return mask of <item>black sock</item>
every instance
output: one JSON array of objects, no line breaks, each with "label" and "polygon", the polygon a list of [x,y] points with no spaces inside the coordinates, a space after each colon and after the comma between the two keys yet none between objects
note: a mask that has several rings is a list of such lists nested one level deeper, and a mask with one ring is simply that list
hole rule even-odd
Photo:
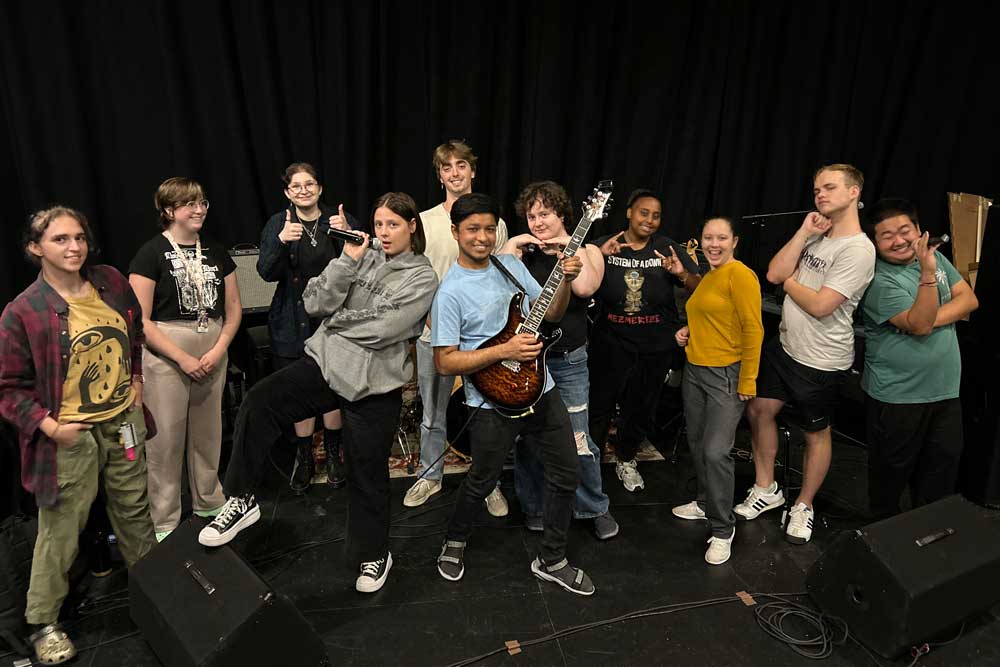
[{"label": "black sock", "polygon": [[313,438],[312,434],[307,436],[296,436],[295,441],[297,450],[309,447],[311,452]]},{"label": "black sock", "polygon": [[342,428],[334,429],[324,428],[324,443],[325,449],[328,455],[339,455],[339,452],[342,441]]}]

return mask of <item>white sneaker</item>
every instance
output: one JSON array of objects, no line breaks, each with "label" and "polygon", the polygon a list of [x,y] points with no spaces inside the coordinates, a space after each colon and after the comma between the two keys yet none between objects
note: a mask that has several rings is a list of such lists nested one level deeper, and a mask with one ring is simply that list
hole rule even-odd
[{"label": "white sneaker", "polygon": [[811,538],[813,526],[814,513],[813,509],[800,502],[789,510],[788,520],[785,537],[788,542],[795,544],[806,544]]},{"label": "white sneaker", "polygon": [[710,537],[708,541],[709,546],[705,554],[705,558],[706,562],[712,565],[720,565],[728,561],[731,555],[731,544],[735,535],[735,530],[730,538],[726,539],[715,537]]},{"label": "white sneaker", "polygon": [[442,482],[421,478],[406,492],[403,501],[404,506],[409,507],[415,507],[420,506],[426,502],[432,495],[440,491],[442,487]]},{"label": "white sneaker", "polygon": [[679,518],[687,520],[698,520],[706,518],[706,514],[700,507],[696,501],[690,501],[692,502],[672,508],[672,514]]},{"label": "white sneaker", "polygon": [[372,593],[381,589],[393,564],[391,553],[389,553],[384,557],[374,562],[362,562],[360,566],[360,573],[356,581],[356,591],[366,593]]},{"label": "white sneaker", "polygon": [[778,488],[777,484],[773,482],[770,490],[761,489],[755,485],[750,488],[747,498],[741,503],[734,507],[734,512],[741,518],[748,520],[754,519],[762,513],[779,507],[784,504],[784,497],[782,491]]},{"label": "white sneaker", "polygon": [[502,493],[499,487],[495,487],[494,489],[485,500],[486,507],[490,515],[496,517],[506,517],[509,511],[509,507],[506,499]]},{"label": "white sneaker", "polygon": [[619,461],[616,465],[616,473],[627,491],[632,492],[637,489],[644,490],[644,480],[637,470],[637,464],[634,459],[631,461]]}]

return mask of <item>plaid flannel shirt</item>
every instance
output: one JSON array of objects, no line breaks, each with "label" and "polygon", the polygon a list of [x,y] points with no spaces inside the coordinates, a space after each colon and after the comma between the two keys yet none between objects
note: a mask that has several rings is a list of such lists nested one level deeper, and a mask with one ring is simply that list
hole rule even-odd
[{"label": "plaid flannel shirt", "polygon": [[[25,489],[34,494],[39,506],[52,506],[58,496],[56,443],[39,430],[40,424],[48,415],[57,420],[70,357],[70,345],[67,302],[39,275],[37,280],[5,307],[0,318],[0,416],[13,424],[19,431],[22,483]],[[141,308],[126,278],[112,266],[96,265],[84,269],[84,275],[97,290],[102,300],[121,315],[126,322],[130,347],[133,377],[142,374],[142,313]],[[150,438],[156,433],[151,414],[143,407]]]}]

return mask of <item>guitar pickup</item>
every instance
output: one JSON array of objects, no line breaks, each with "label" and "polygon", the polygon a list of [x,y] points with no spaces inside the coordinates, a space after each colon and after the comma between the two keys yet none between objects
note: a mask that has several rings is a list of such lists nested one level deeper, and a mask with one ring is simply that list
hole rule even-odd
[{"label": "guitar pickup", "polygon": [[501,362],[501,365],[515,373],[520,372],[521,368],[520,362],[516,360],[505,360]]}]

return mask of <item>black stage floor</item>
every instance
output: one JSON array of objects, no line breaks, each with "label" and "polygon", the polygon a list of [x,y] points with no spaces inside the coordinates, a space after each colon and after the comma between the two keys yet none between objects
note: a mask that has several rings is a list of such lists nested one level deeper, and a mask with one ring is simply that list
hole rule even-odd
[{"label": "black stage floor", "polygon": [[[315,485],[307,497],[293,497],[274,471],[262,496],[263,519],[233,544],[279,592],[287,594],[315,627],[327,647],[333,665],[448,665],[501,648],[509,640],[535,640],[568,628],[648,608],[732,596],[740,590],[757,594],[802,592],[806,571],[838,531],[865,524],[856,508],[865,507],[863,451],[836,442],[834,465],[823,496],[817,501],[818,525],[812,543],[798,547],[786,543],[778,526],[779,510],[738,525],[731,561],[718,567],[704,563],[706,525],[673,518],[669,508],[692,498],[692,471],[688,457],[642,464],[647,489],[634,495],[625,492],[606,463],[605,480],[622,533],[608,542],[597,542],[587,522],[574,522],[568,547],[571,560],[592,575],[598,593],[582,599],[533,578],[528,570],[539,536],[523,529],[509,470],[504,472],[503,491],[511,503],[510,516],[497,520],[484,512],[466,553],[466,575],[460,583],[445,582],[436,572],[435,561],[460,476],[448,476],[444,489],[423,508],[405,510],[400,503],[411,479],[394,479],[393,568],[385,588],[370,596],[353,591],[356,571],[344,563],[341,540],[347,491]],[[756,624],[753,610],[738,601],[612,624],[528,647],[516,656],[502,652],[476,665],[814,665],[764,633]],[[75,665],[140,667],[159,664],[145,641],[134,633],[125,598],[126,573],[120,569],[106,580],[86,579],[74,598],[88,614],[72,622],[71,632],[79,647],[100,646],[82,652]],[[1000,606],[967,622],[962,638],[919,659],[922,665],[1000,665]],[[835,648],[825,665],[877,664],[850,642]],[[752,482],[751,465],[743,460],[738,465],[738,497]],[[294,555],[262,560],[266,556],[315,541],[327,542]],[[296,646],[289,644],[287,665],[296,665]],[[908,665],[909,658],[879,664]]]}]

